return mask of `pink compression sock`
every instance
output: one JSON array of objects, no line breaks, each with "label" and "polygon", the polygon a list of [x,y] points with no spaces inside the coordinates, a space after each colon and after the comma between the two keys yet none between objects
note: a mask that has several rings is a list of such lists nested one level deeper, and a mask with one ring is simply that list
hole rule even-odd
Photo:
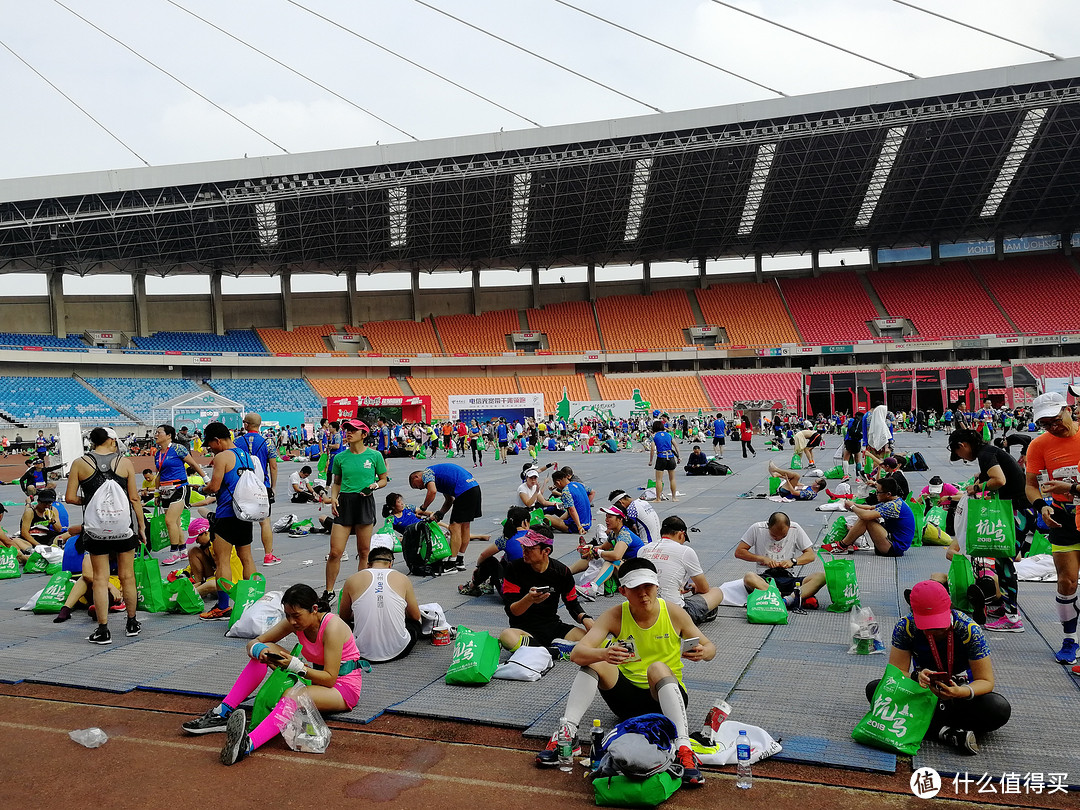
[{"label": "pink compression sock", "polygon": [[266,676],[268,669],[268,665],[250,659],[223,701],[224,705],[232,709],[238,707],[246,698],[252,694]]},{"label": "pink compression sock", "polygon": [[284,696],[275,706],[271,712],[249,735],[252,750],[256,749],[271,739],[283,729],[297,709],[297,701]]}]

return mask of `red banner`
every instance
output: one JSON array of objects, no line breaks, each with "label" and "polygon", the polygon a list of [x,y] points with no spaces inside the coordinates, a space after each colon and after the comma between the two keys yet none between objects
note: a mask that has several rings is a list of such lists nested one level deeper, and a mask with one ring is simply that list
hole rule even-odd
[{"label": "red banner", "polygon": [[402,396],[394,397],[372,396],[346,396],[327,398],[325,412],[326,417],[332,421],[337,421],[356,416],[358,407],[393,408],[401,408],[401,421],[406,422],[429,422],[432,413],[430,396]]}]

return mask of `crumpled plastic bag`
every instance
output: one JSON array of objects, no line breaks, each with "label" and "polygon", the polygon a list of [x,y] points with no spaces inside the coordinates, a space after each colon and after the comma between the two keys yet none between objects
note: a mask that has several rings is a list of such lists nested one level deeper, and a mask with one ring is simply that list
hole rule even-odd
[{"label": "crumpled plastic bag", "polygon": [[102,729],[95,727],[77,730],[69,732],[69,738],[81,745],[87,748],[95,748],[99,747],[108,741],[108,737]]},{"label": "crumpled plastic bag", "polygon": [[291,749],[295,751],[320,754],[325,753],[330,741],[331,732],[307,692],[306,687],[298,686],[286,691],[284,697],[293,699],[296,703],[297,707],[281,732],[282,736]]},{"label": "crumpled plastic bag", "polygon": [[865,655],[885,653],[885,646],[881,636],[880,625],[871,609],[857,604],[851,614],[851,623],[852,641],[847,654]]}]

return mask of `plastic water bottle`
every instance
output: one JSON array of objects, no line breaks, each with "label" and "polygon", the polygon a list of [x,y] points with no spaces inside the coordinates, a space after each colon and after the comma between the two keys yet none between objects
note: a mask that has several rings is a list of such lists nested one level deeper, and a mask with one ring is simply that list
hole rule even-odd
[{"label": "plastic water bottle", "polygon": [[564,725],[560,729],[557,744],[558,763],[560,771],[569,772],[573,770],[573,738],[568,726]]},{"label": "plastic water bottle", "polygon": [[590,735],[590,751],[591,769],[595,770],[598,765],[601,758],[601,753],[602,745],[605,734],[604,730],[599,719],[594,719]]},{"label": "plastic water bottle", "polygon": [[751,752],[751,748],[749,739],[745,730],[740,730],[736,744],[737,756],[738,760],[737,765],[737,774],[736,787],[742,789],[748,789],[752,787],[752,776],[750,760]]}]

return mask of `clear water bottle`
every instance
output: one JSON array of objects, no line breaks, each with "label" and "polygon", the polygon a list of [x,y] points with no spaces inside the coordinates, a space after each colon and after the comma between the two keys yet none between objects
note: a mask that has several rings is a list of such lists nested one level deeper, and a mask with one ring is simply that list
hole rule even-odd
[{"label": "clear water bottle", "polygon": [[752,787],[752,777],[750,760],[751,752],[751,748],[749,739],[745,730],[740,730],[736,744],[737,756],[738,760],[737,765],[737,774],[736,787],[742,789],[748,789]]},{"label": "clear water bottle", "polygon": [[565,772],[570,772],[573,768],[573,737],[569,726],[564,724],[560,729],[557,741],[557,749],[559,769]]},{"label": "clear water bottle", "polygon": [[601,757],[601,753],[602,745],[605,734],[604,730],[599,719],[594,719],[590,735],[590,750],[591,768],[595,770]]}]

